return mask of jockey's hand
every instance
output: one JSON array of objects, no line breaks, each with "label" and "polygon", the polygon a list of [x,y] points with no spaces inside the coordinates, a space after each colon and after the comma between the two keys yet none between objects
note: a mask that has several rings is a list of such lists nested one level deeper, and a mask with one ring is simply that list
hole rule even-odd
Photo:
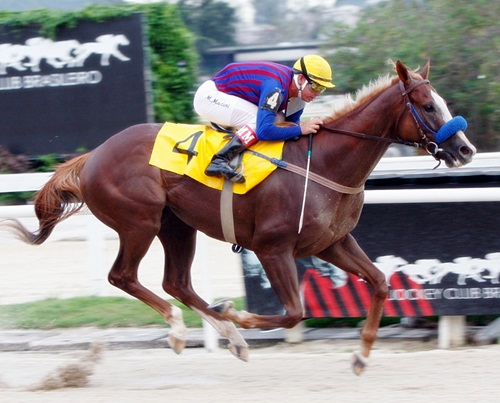
[{"label": "jockey's hand", "polygon": [[313,118],[308,121],[300,124],[301,132],[304,135],[315,133],[318,131],[323,122],[321,118]]}]

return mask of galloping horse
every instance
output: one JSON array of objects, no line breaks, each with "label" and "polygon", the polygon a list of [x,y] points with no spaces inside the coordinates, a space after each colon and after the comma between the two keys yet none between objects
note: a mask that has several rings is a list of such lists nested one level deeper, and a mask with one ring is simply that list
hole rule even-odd
[{"label": "galloping horse", "polygon": [[[186,176],[162,170],[148,164],[160,124],[141,124],[123,130],[92,151],[63,163],[35,198],[35,211],[39,221],[39,229],[32,233],[14,218],[6,224],[23,240],[31,244],[43,244],[58,223],[75,213],[85,204],[95,216],[118,233],[120,244],[119,251],[108,277],[110,283],[144,302],[160,313],[171,326],[169,341],[174,351],[179,354],[185,346],[186,330],[180,310],[141,285],[137,276],[138,266],[156,236],[161,241],[165,254],[163,288],[167,293],[195,311],[215,327],[221,335],[228,338],[230,351],[242,360],[248,360],[248,345],[237,330],[234,322],[245,328],[294,327],[303,317],[295,262],[296,258],[316,256],[368,282],[372,289],[372,301],[361,335],[361,352],[354,355],[353,369],[356,374],[363,372],[378,330],[388,289],[384,274],[371,262],[350,233],[356,227],[363,205],[363,185],[392,141],[423,147],[438,160],[443,160],[448,167],[458,167],[470,162],[476,151],[464,134],[465,127],[457,126],[450,132],[451,115],[444,101],[428,81],[429,62],[418,73],[408,69],[399,61],[394,64],[398,75],[382,77],[359,91],[355,99],[349,98],[345,106],[331,115],[314,137],[314,153],[310,161],[310,173],[321,179],[309,182],[302,229],[297,232],[304,190],[304,178],[285,169],[277,169],[264,181],[246,194],[233,196],[235,234],[239,245],[255,252],[263,267],[274,290],[285,310],[284,315],[261,315],[236,310],[228,300],[210,307],[192,288],[190,273],[198,230],[216,239],[224,240],[219,207],[221,192],[207,187]],[[301,167],[306,167],[309,144],[307,137],[285,143],[282,160]],[[445,137],[441,132],[444,127],[449,132]]]}]

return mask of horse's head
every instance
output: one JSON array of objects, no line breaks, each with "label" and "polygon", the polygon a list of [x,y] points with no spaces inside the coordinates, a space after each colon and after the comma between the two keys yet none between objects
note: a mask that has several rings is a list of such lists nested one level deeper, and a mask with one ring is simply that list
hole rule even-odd
[{"label": "horse's head", "polygon": [[410,71],[400,61],[396,61],[396,70],[400,80],[398,84],[402,96],[407,107],[400,119],[398,129],[398,134],[403,140],[423,143],[427,151],[439,160],[443,160],[448,167],[458,167],[469,163],[476,152],[476,148],[471,143],[464,134],[467,124],[464,118],[458,116],[453,119],[445,101],[430,84],[428,77],[430,67],[428,62],[418,74]]}]

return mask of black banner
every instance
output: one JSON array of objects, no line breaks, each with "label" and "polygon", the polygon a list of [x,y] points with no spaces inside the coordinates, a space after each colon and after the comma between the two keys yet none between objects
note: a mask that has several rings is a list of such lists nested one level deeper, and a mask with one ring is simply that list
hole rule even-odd
[{"label": "black banner", "polygon": [[57,154],[70,154],[80,150],[93,149],[112,135],[129,126],[152,120],[148,111],[151,102],[147,98],[150,93],[150,83],[146,80],[142,16],[135,14],[125,18],[98,23],[81,21],[75,28],[59,30],[55,39],[41,36],[35,28],[21,30],[0,26],[0,143],[12,152],[30,155]]},{"label": "black banner", "polygon": [[[384,307],[384,316],[423,316],[500,314],[500,252],[499,231],[500,202],[467,202],[469,203],[365,204],[360,221],[353,234],[378,268],[385,273],[389,287],[389,296]],[[371,291],[367,283],[317,258],[296,260],[300,283],[305,317],[365,317],[369,308]],[[245,251],[242,257],[249,311],[263,314],[277,314],[284,311],[273,292],[260,264],[253,252]],[[464,190],[474,192],[473,188]]]}]

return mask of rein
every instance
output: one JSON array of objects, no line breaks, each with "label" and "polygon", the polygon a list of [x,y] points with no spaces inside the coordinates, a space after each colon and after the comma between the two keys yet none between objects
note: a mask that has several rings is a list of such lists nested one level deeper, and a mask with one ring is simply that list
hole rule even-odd
[{"label": "rein", "polygon": [[411,142],[405,141],[401,139],[392,139],[380,137],[359,132],[350,131],[341,129],[333,128],[321,125],[321,128],[327,131],[334,133],[351,136],[353,137],[387,143],[400,144],[413,147],[426,149],[426,145],[416,142]]}]

